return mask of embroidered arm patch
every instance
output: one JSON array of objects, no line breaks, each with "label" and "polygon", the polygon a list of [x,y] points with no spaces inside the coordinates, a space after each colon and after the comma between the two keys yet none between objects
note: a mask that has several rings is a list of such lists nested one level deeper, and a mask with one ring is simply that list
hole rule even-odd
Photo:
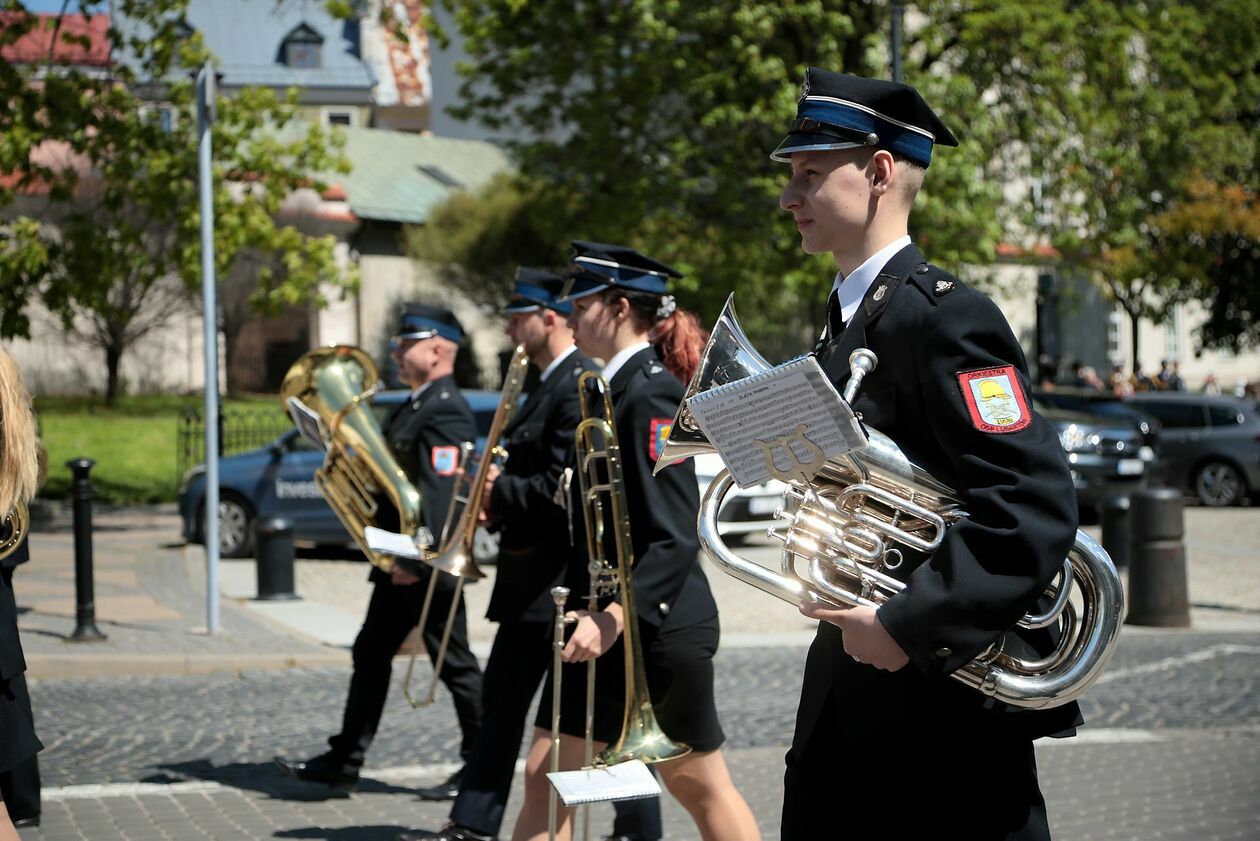
[{"label": "embroidered arm patch", "polygon": [[435,473],[439,476],[450,476],[456,474],[459,463],[459,448],[455,446],[442,446],[431,448],[431,463]]},{"label": "embroidered arm patch", "polygon": [[648,447],[650,457],[654,463],[660,457],[672,427],[673,418],[652,418],[650,424]]},{"label": "embroidered arm patch", "polygon": [[1025,429],[1032,420],[1027,398],[1022,388],[1014,366],[1004,366],[957,373],[959,385],[973,426],[981,432],[1003,434]]}]

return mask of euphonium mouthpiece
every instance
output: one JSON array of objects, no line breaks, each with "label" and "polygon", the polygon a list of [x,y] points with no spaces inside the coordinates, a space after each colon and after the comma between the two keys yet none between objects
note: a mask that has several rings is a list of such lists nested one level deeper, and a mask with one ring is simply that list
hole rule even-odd
[{"label": "euphonium mouthpiece", "polygon": [[866,348],[858,348],[852,352],[849,358],[850,372],[850,378],[845,387],[843,397],[846,403],[852,403],[865,376],[876,368],[878,358],[874,352]]}]

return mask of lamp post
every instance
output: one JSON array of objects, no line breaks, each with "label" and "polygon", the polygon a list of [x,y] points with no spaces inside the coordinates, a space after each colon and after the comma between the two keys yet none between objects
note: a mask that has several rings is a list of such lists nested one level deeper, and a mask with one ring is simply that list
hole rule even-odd
[{"label": "lamp post", "polygon": [[199,129],[199,186],[205,368],[205,457],[206,461],[204,542],[206,554],[207,632],[212,635],[219,630],[219,479],[218,474],[219,432],[217,420],[219,415],[216,281],[213,236],[214,231],[211,138],[211,127],[215,121],[216,77],[211,63],[207,60],[196,76],[197,105]]}]

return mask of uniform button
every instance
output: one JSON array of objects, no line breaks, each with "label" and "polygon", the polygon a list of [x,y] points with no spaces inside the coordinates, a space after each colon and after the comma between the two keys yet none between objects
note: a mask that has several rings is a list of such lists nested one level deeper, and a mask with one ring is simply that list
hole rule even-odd
[{"label": "uniform button", "polygon": [[658,606],[660,611],[662,615],[668,615],[670,611],[670,607],[666,602],[661,602]]},{"label": "uniform button", "polygon": [[917,267],[916,272],[919,274],[925,274],[929,272],[929,267],[925,264]]},{"label": "uniform button", "polygon": [[940,647],[935,652],[936,657],[945,658],[949,657],[953,653],[951,648],[946,647]]}]

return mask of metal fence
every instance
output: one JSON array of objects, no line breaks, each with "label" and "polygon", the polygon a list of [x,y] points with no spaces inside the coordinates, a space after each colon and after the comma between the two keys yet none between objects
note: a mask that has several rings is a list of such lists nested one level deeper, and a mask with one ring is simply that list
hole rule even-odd
[{"label": "metal fence", "polygon": [[[288,416],[278,408],[261,408],[249,410],[234,409],[221,411],[219,429],[220,456],[230,455],[267,445],[293,427]],[[177,471],[176,480],[181,479],[187,470],[205,461],[205,428],[202,410],[195,407],[185,407],[181,412],[178,424],[176,464]]]}]

